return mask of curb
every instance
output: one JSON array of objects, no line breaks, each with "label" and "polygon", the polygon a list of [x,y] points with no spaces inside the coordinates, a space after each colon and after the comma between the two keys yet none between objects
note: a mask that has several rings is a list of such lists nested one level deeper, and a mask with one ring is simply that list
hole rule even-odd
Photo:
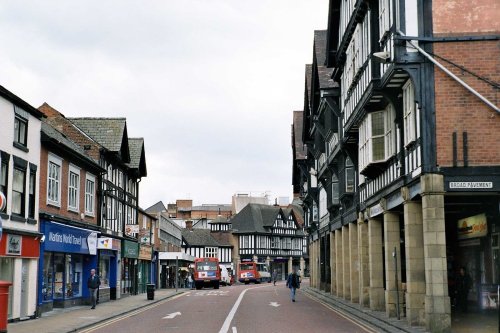
[{"label": "curb", "polygon": [[[138,308],[133,308],[128,310],[97,321],[92,323],[87,324],[73,329],[66,332],[67,333],[74,333],[91,327],[117,318],[130,313],[138,310]],[[150,306],[160,302],[179,295],[186,293],[186,291],[179,291],[160,299],[154,300],[145,306]]]},{"label": "curb", "polygon": [[394,333],[396,332],[417,333],[426,332],[424,327],[404,327],[405,324],[401,322],[402,325],[397,325],[389,320],[384,320],[372,314],[368,311],[364,311],[343,302],[337,300],[309,287],[307,287],[302,290],[312,297],[324,301],[330,305],[335,306],[337,311],[339,311],[344,314],[350,316],[375,328],[384,332]]}]

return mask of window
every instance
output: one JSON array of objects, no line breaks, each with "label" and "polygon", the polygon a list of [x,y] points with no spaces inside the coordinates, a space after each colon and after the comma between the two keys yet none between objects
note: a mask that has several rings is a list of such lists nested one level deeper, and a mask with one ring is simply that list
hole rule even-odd
[{"label": "window", "polygon": [[29,195],[28,214],[28,218],[33,219],[35,219],[35,208],[36,200],[35,196],[36,192],[36,166],[32,165],[30,165],[29,186]]},{"label": "window", "polygon": [[218,248],[216,247],[206,247],[205,250],[205,257],[208,257],[217,258],[218,254]]},{"label": "window", "polygon": [[414,87],[410,79],[403,87],[403,106],[404,128],[404,142],[405,146],[416,140],[417,133],[416,132],[416,106],[414,92]]},{"label": "window", "polygon": [[385,110],[369,113],[360,125],[359,134],[359,142],[360,146],[359,151],[359,159],[360,169],[362,170],[372,163],[382,162],[386,160],[395,153],[395,146],[396,142],[395,137],[395,125],[394,121],[395,117],[395,112],[393,107],[390,103]]},{"label": "window", "polygon": [[59,158],[49,154],[48,169],[47,194],[47,203],[55,205],[60,206],[61,181],[61,170],[62,160]]},{"label": "window", "polygon": [[323,187],[321,187],[319,194],[319,209],[320,217],[322,217],[326,215],[328,213],[327,208],[327,193]]},{"label": "window", "polygon": [[17,215],[24,216],[25,214],[25,190],[26,170],[20,169],[16,167],[14,169],[13,175],[12,198],[12,213]]},{"label": "window", "polygon": [[85,214],[92,216],[94,215],[95,197],[95,177],[92,175],[88,174],[86,175],[85,194]]},{"label": "window", "polygon": [[242,236],[242,247],[245,248],[249,248],[249,236]]},{"label": "window", "polygon": [[287,238],[283,238],[282,245],[283,249],[291,249],[292,247],[292,239],[288,237]]},{"label": "window", "polygon": [[341,202],[339,200],[340,194],[339,183],[337,175],[334,174],[332,177],[332,204],[337,205]]},{"label": "window", "polygon": [[293,249],[296,250],[301,250],[302,248],[302,239],[298,238],[294,238],[293,241]]},{"label": "window", "polygon": [[74,166],[70,165],[69,169],[68,192],[68,209],[72,210],[77,211],[79,210],[80,176],[80,170]]},{"label": "window", "polygon": [[281,245],[280,238],[278,237],[272,237],[271,248],[278,249],[282,246]]},{"label": "window", "polygon": [[27,146],[27,131],[28,123],[27,119],[24,118],[16,114],[15,118],[14,127],[14,143],[20,144],[21,145],[25,147]]},{"label": "window", "polygon": [[345,172],[346,182],[346,186],[345,191],[349,193],[350,193],[354,192],[355,184],[355,173],[354,166],[350,158],[348,156],[346,159]]}]

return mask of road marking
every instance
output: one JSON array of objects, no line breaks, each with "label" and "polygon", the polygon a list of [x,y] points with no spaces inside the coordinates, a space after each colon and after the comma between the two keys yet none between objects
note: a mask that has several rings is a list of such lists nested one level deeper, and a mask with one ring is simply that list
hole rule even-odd
[{"label": "road marking", "polygon": [[254,287],[243,290],[240,294],[238,298],[230,311],[223,324],[223,325],[220,330],[219,333],[227,333],[229,329],[229,327],[234,316],[245,293],[249,290],[260,288],[266,288],[271,286],[257,286],[259,287]]},{"label": "road marking", "polygon": [[141,308],[137,310],[124,315],[122,315],[110,320],[92,327],[77,332],[81,333],[89,333],[104,327],[112,324],[121,320],[131,317],[155,307],[163,304],[172,300],[185,296],[185,294],[180,294],[163,300],[153,304],[142,307]]},{"label": "road marking", "polygon": [[223,296],[227,296],[227,295],[229,291],[198,291],[193,294],[189,294],[186,296]]},{"label": "road marking", "polygon": [[181,312],[176,312],[172,313],[162,318],[163,319],[172,319],[179,315],[181,315]]},{"label": "road marking", "polygon": [[376,333],[377,331],[363,323],[353,318],[351,318],[334,308],[330,305],[324,302],[319,299],[312,296],[304,292],[301,292],[301,294],[321,304],[345,319],[358,326],[367,332]]},{"label": "road marking", "polygon": [[270,302],[270,304],[269,305],[274,307],[278,307],[281,305],[279,303],[275,302]]},{"label": "road marking", "polygon": [[232,327],[232,331],[233,333],[237,333],[237,331],[236,327]]}]

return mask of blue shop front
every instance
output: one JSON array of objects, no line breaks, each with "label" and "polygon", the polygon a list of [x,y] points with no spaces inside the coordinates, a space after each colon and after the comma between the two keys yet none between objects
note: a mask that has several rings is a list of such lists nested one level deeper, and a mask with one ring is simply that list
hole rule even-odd
[{"label": "blue shop front", "polygon": [[97,243],[98,231],[76,227],[52,221],[41,219],[41,232],[44,236],[44,241],[40,243],[40,249],[38,295],[38,301],[39,311],[44,312],[49,311],[56,307],[67,307],[84,304],[88,301],[89,293],[86,284],[91,269],[97,267]]}]

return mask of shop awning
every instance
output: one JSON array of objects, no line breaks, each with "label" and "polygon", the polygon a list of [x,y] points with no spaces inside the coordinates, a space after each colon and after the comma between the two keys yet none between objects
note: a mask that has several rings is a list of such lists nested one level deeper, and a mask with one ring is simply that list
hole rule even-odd
[{"label": "shop awning", "polygon": [[159,259],[162,260],[174,260],[178,259],[183,261],[194,262],[195,257],[185,253],[181,252],[159,252]]}]

